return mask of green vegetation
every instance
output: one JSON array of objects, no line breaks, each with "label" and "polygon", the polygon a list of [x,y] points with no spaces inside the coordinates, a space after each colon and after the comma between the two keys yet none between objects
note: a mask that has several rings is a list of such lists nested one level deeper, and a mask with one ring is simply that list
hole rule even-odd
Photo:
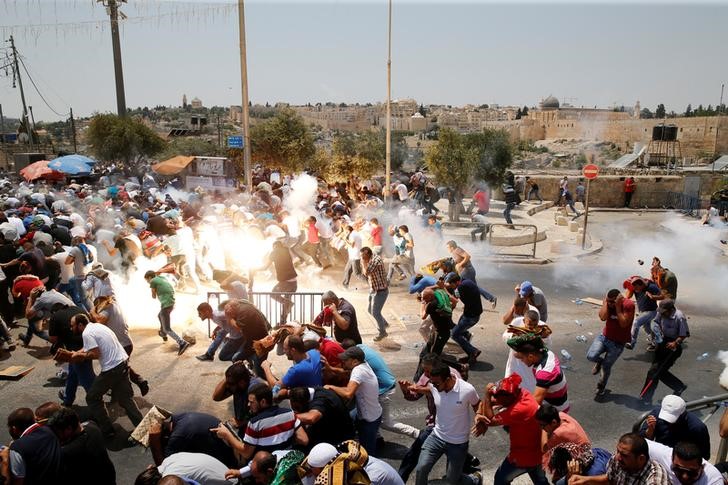
[{"label": "green vegetation", "polygon": [[151,157],[163,151],[166,147],[166,142],[144,123],[131,117],[121,117],[111,114],[98,114],[93,117],[89,124],[86,136],[91,151],[97,158],[107,161],[115,161],[123,164],[126,168],[130,168],[146,158]]}]

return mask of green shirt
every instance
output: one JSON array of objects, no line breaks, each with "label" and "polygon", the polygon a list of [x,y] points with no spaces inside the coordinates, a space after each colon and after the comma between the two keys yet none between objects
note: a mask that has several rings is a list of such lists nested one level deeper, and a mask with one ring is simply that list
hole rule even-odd
[{"label": "green shirt", "polygon": [[150,287],[156,291],[157,298],[158,298],[163,309],[173,306],[175,302],[175,294],[173,286],[162,276],[155,276],[150,282]]}]

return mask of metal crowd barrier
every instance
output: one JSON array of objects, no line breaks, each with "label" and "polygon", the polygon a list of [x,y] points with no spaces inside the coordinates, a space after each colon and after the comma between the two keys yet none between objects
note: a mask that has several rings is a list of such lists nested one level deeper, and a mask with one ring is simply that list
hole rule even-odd
[{"label": "metal crowd barrier", "polygon": [[[686,403],[686,410],[693,411],[710,410],[702,420],[705,424],[718,410],[726,406],[723,403],[728,401],[728,393],[722,394],[704,398]],[[728,439],[722,438],[720,442],[715,461],[715,463],[720,463],[725,462],[728,454]],[[632,432],[638,433],[643,423],[653,410],[648,410],[639,417],[637,422],[633,425]]]},{"label": "metal crowd barrier", "polygon": [[[492,239],[495,227],[518,228],[533,228],[533,241],[527,244],[531,244],[531,254],[513,253],[509,253],[498,251],[496,254],[500,256],[515,256],[535,258],[538,235],[538,229],[536,225],[528,224],[516,224],[494,223],[490,225],[488,232],[488,242],[491,248],[493,248]],[[503,245],[498,247],[504,247]]]},{"label": "metal crowd barrier", "polygon": [[[282,304],[273,297],[287,298],[293,300],[293,305],[288,316],[287,321],[295,321],[301,323],[311,323],[323,308],[322,296],[323,292],[296,292],[292,293],[264,292],[254,292],[249,294],[249,300],[264,314],[267,319],[273,326],[277,325],[280,321],[282,310]],[[219,304],[229,299],[226,292],[207,292],[207,300],[213,308],[217,308]],[[208,335],[211,335],[211,324],[208,319]]]},{"label": "metal crowd barrier", "polygon": [[673,192],[667,192],[665,206],[668,208],[672,208],[678,210],[684,214],[694,217],[700,217],[701,209],[703,209],[700,198],[689,194]]}]

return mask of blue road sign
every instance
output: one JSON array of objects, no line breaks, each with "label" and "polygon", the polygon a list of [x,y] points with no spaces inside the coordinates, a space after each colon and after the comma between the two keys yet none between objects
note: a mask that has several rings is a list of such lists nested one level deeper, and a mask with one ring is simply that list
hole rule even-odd
[{"label": "blue road sign", "polygon": [[228,135],[227,140],[228,147],[233,148],[243,148],[244,146],[243,136],[229,136]]}]

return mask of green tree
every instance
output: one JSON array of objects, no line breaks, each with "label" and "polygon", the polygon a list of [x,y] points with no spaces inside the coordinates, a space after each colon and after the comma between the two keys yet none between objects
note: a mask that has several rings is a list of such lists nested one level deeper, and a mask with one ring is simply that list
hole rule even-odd
[{"label": "green tree", "polygon": [[422,116],[426,116],[426,113],[427,115],[426,109],[423,104],[421,104],[418,110],[418,111]]},{"label": "green tree", "polygon": [[453,198],[456,202],[452,211],[449,211],[451,220],[459,222],[460,208],[460,202],[477,169],[479,160],[477,148],[466,145],[465,136],[449,128],[444,128],[439,131],[438,143],[432,146],[425,155],[425,164],[429,172],[433,175],[440,185],[448,187],[453,193]]},{"label": "green tree", "polygon": [[308,127],[300,116],[289,107],[278,111],[273,117],[254,125],[251,129],[251,141],[252,157],[254,161],[263,163],[272,168],[278,168],[290,173],[298,172],[307,167],[311,157],[315,154],[314,138]]},{"label": "green tree", "polygon": [[660,103],[657,107],[655,113],[655,118],[664,118],[666,114],[666,110],[664,104]]},{"label": "green tree", "polygon": [[360,133],[341,133],[334,136],[332,147],[332,160],[324,175],[327,180],[336,181],[349,181],[355,176],[365,179],[371,177],[385,166],[385,142],[380,133],[371,131]]},{"label": "green tree", "polygon": [[226,151],[215,143],[199,138],[176,138],[169,142],[166,148],[160,155],[160,159],[167,159],[178,155],[191,156],[224,156]]},{"label": "green tree", "polygon": [[527,106],[524,105],[524,106],[521,111],[522,113],[522,117],[523,117],[527,116],[529,111]]},{"label": "green tree", "polygon": [[465,134],[464,141],[466,148],[473,148],[476,152],[478,161],[474,175],[478,180],[482,180],[486,182],[491,186],[495,186],[503,182],[505,173],[511,166],[513,159],[513,154],[514,148],[509,135],[505,130],[495,129],[486,129],[481,132]]},{"label": "green tree", "polygon": [[130,169],[141,161],[162,152],[166,146],[166,142],[144,123],[131,117],[122,117],[112,114],[98,114],[91,119],[86,134],[86,138],[92,153],[101,160],[121,162],[125,168]]},{"label": "green tree", "polygon": [[516,120],[517,118],[517,120],[522,118],[522,111],[519,107],[516,113],[515,118]]},{"label": "green tree", "polygon": [[644,108],[640,111],[639,116],[640,118],[645,119],[650,119],[654,117],[654,115],[648,108]]},{"label": "green tree", "polygon": [[689,117],[693,116],[692,108],[691,104],[688,104],[685,111],[684,115],[685,117]]}]

